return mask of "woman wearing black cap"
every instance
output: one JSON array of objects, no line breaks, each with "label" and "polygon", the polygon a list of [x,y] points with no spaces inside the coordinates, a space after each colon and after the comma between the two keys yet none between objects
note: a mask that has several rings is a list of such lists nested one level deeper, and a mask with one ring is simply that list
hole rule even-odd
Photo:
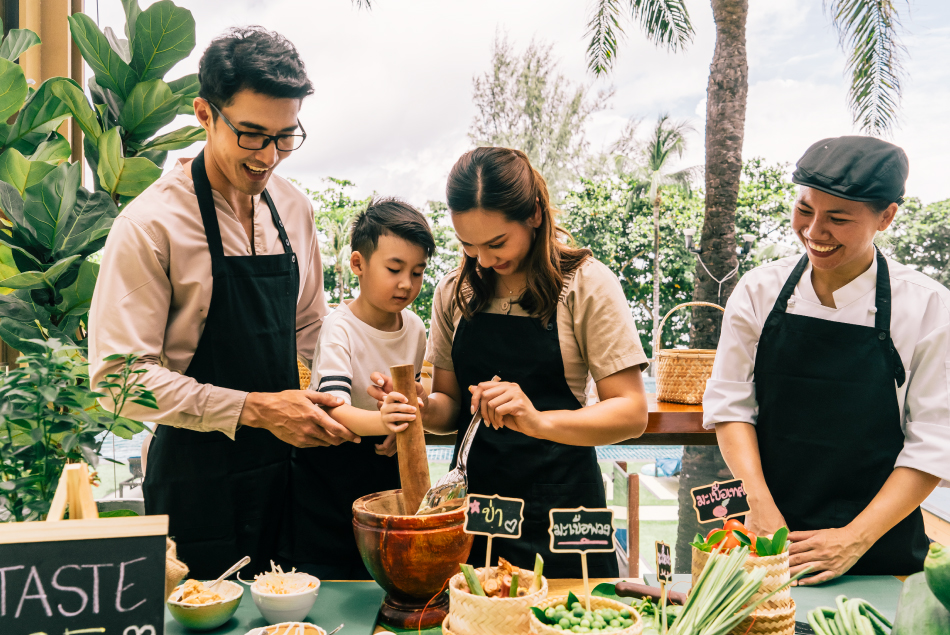
[{"label": "woman wearing black cap", "polygon": [[704,426],[715,427],[722,453],[734,475],[744,480],[752,510],[745,524],[756,534],[770,534],[786,523],[791,531],[790,564],[793,575],[807,566],[813,570],[802,584],[823,582],[843,574],[909,574],[921,570],[928,544],[919,505],[943,479],[950,480],[950,399],[948,379],[950,344],[950,291],[924,275],[884,257],[873,244],[876,233],[889,227],[902,201],[908,169],[907,155],[894,145],[869,137],[843,137],[816,142],[801,158],[792,179],[801,186],[790,224],[808,253],[765,264],[743,276],[729,300],[714,368],[704,396]]}]

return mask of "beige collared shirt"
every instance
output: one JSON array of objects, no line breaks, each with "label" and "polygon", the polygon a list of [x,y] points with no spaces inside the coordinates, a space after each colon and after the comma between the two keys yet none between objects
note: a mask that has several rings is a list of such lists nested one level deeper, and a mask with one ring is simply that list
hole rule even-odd
[{"label": "beige collared shirt", "polygon": [[[203,330],[212,295],[211,259],[192,181],[184,166],[189,160],[182,160],[125,208],[116,220],[106,243],[89,317],[89,358],[93,386],[119,367],[116,362],[102,362],[107,355],[142,352],[143,383],[156,395],[159,411],[127,403],[123,416],[200,431],[219,431],[233,438],[247,393],[202,383],[184,375],[195,352]],[[296,320],[297,355],[309,365],[324,317],[329,311],[323,291],[322,268],[311,202],[289,182],[274,174],[267,185],[298,260],[300,275]],[[251,256],[252,244],[234,211],[218,191],[213,193],[225,256]],[[254,252],[257,256],[284,252],[267,204],[254,196]]]}]

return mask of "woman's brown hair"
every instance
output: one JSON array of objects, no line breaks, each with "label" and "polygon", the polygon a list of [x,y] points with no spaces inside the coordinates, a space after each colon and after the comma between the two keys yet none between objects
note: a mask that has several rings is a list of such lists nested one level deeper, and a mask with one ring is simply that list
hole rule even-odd
[{"label": "woman's brown hair", "polygon": [[[501,212],[508,221],[525,223],[540,209],[541,221],[524,264],[526,268],[526,288],[519,302],[522,308],[530,314],[547,322],[555,313],[565,276],[577,269],[591,253],[588,249],[573,249],[568,243],[572,242],[570,234],[555,223],[556,211],[551,205],[546,182],[522,151],[500,147],[481,147],[466,153],[454,165],[448,177],[446,192],[448,206],[452,214],[460,214],[474,209]],[[494,295],[497,275],[493,269],[483,269],[474,258],[463,253],[461,265],[457,271],[455,300],[466,320],[487,307]]]}]

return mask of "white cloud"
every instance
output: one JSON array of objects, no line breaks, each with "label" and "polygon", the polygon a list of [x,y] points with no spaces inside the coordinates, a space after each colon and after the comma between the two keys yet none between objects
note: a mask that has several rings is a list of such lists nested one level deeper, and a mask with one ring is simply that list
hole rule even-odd
[{"label": "white cloud", "polygon": [[[211,39],[230,26],[258,23],[282,33],[298,45],[318,92],[305,102],[301,116],[310,137],[302,150],[284,163],[281,172],[318,188],[322,177],[333,176],[357,182],[360,194],[375,192],[404,197],[417,204],[443,197],[445,178],[454,160],[471,145],[466,134],[474,112],[471,101],[472,77],[488,69],[492,39],[500,28],[521,48],[534,38],[551,43],[566,78],[598,88],[616,87],[611,110],[596,115],[588,135],[594,149],[608,145],[632,116],[650,123],[662,112],[692,120],[699,130],[683,165],[702,163],[706,83],[716,38],[709,0],[686,0],[697,34],[685,53],[670,54],[645,41],[634,24],[629,26],[611,79],[593,81],[585,67],[587,0],[375,0],[372,11],[357,11],[348,0],[293,1],[289,0],[175,0],[195,14],[199,39],[194,53],[171,72],[171,78],[196,71],[198,58]],[[794,162],[811,142],[822,137],[854,133],[847,105],[843,55],[820,0],[751,0],[748,25],[750,80],[744,156],[762,156],[773,162]],[[919,0],[905,22],[910,32],[904,39],[911,55],[900,127],[892,139],[906,149],[911,159],[910,192],[928,201],[950,197],[950,182],[943,174],[950,159],[950,123],[946,104],[950,103],[950,7],[941,0]],[[100,0],[100,23],[119,29],[124,21],[119,0]]]}]

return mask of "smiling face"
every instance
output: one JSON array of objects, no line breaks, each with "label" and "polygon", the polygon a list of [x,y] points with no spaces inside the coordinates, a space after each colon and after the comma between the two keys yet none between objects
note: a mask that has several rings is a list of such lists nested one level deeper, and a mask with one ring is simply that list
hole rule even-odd
[{"label": "smiling face", "polygon": [[521,272],[534,240],[534,230],[541,225],[541,216],[539,211],[525,223],[508,220],[501,212],[475,209],[451,215],[456,234],[466,255],[471,258],[475,258],[483,269],[493,269],[498,275],[505,276]]},{"label": "smiling face", "polygon": [[367,302],[375,309],[388,313],[398,313],[412,303],[420,293],[427,260],[425,249],[402,238],[385,233],[379,236],[377,246],[368,259],[359,252],[354,252],[351,257],[351,268],[360,281],[360,300]]},{"label": "smiling face", "polygon": [[[214,170],[235,189],[249,196],[257,195],[264,191],[273,169],[291,153],[278,151],[272,140],[261,150],[249,150],[239,147],[237,136],[220,116],[212,118],[213,107],[206,100],[198,98],[195,102],[195,114],[207,134],[205,157],[210,179]],[[290,98],[275,98],[248,90],[242,90],[235,94],[231,103],[221,108],[221,112],[238,131],[274,135],[300,133],[298,118],[301,100]],[[212,184],[218,186],[212,177]]]},{"label": "smiling face", "polygon": [[842,272],[867,265],[873,257],[873,241],[877,232],[887,229],[893,219],[898,207],[896,202],[880,213],[874,212],[867,203],[844,199],[803,185],[794,206],[791,222],[793,231],[806,248],[811,265],[817,270]]}]

